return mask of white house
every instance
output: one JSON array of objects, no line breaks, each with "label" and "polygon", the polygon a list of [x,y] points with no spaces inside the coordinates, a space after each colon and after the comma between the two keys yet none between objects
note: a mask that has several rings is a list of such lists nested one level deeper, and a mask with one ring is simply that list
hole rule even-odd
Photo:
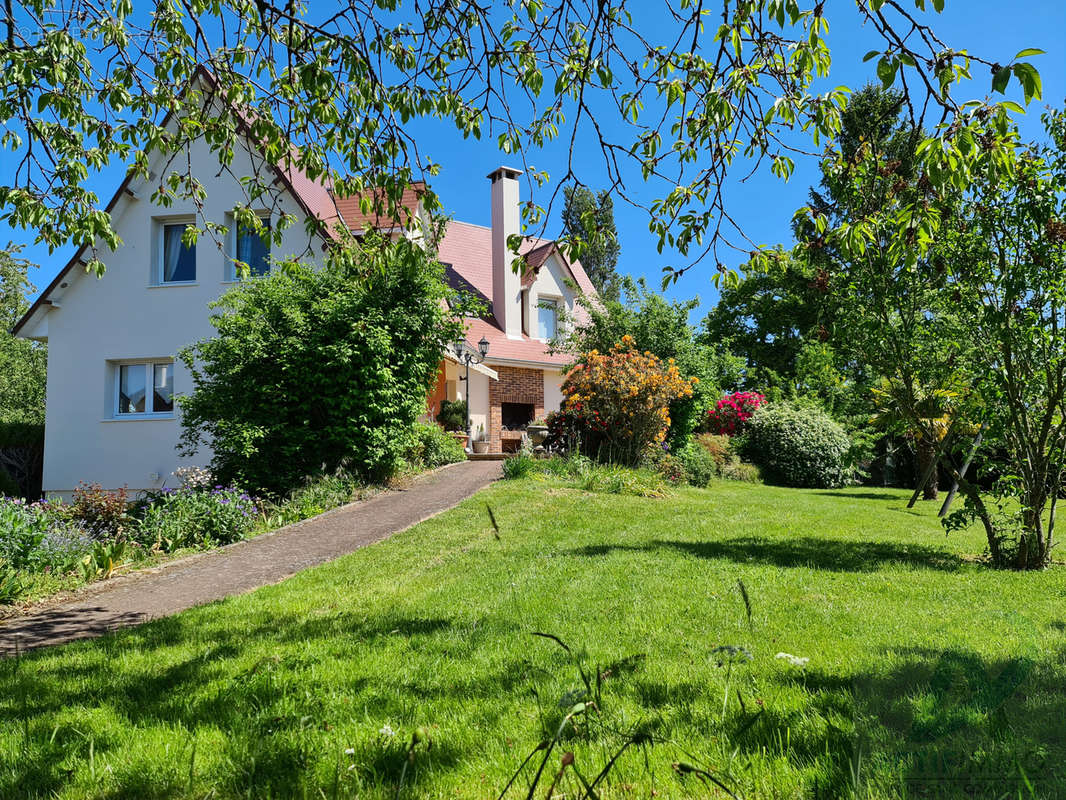
[{"label": "white house", "polygon": [[[298,258],[318,264],[330,234],[308,234],[302,224],[285,229],[281,245],[271,252],[256,235],[241,236],[231,223],[229,241],[222,246],[205,237],[191,249],[181,244],[181,231],[198,217],[192,201],[177,201],[169,209],[151,203],[149,185],[127,178],[107,206],[123,245],[102,257],[108,268],[102,280],[84,272],[84,250],[73,257],[14,328],[16,335],[49,343],[43,488],[47,494],[68,494],[82,481],[140,490],[174,484],[173,471],[181,465],[206,465],[209,452],[182,459],[176,450],[181,428],[174,397],[191,389],[190,375],[174,357],[182,347],[213,334],[208,305],[236,279],[231,261],[235,256],[259,272],[269,270],[272,258]],[[522,249],[529,267],[524,277],[512,270],[506,237],[519,231],[519,172],[502,167],[489,174],[493,227],[450,222],[438,252],[453,285],[482,295],[492,310],[485,318],[469,320],[467,342],[474,350],[483,337],[489,341],[488,359],[472,370],[469,389],[453,353],[443,354],[440,377],[427,405],[432,418],[442,399],[469,398],[473,431],[483,428],[493,451],[514,446],[521,435],[516,429],[558,407],[565,357],[549,354],[544,341],[553,335],[562,309],[574,314],[576,291],[595,292],[580,264],[568,262],[553,242],[529,238]],[[292,169],[267,164],[255,153],[238,153],[230,170],[222,172],[205,142],[190,146],[191,163],[204,165],[200,178],[208,193],[198,219],[226,224],[246,195],[237,178],[268,170],[282,190],[271,206],[258,212],[265,217],[291,212],[300,220],[313,214],[332,224],[340,220],[358,232],[375,223],[359,213],[356,199],[334,197],[327,188]],[[419,187],[414,186],[405,200],[420,218]],[[161,162],[152,169],[166,172]]]}]

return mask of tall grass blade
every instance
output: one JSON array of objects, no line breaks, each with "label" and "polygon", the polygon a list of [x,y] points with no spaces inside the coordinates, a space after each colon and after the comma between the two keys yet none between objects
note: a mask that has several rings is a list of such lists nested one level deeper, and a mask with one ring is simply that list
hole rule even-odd
[{"label": "tall grass blade", "polygon": [[737,584],[745,607],[748,624],[750,629],[752,626],[752,607],[749,595],[744,583],[741,579],[737,579]]}]

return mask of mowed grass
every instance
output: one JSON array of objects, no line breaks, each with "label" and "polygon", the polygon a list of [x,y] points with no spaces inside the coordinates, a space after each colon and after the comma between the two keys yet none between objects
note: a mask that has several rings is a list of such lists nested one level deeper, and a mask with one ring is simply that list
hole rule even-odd
[{"label": "mowed grass", "polygon": [[[906,510],[907,492],[864,488],[820,493],[725,482],[656,499],[585,493],[550,483],[527,480],[498,483],[455,509],[384,542],[275,586],[107,637],[0,663],[0,794],[3,798],[306,797],[495,797],[538,743],[554,734],[565,712],[581,695],[577,661],[602,675],[602,701],[553,752],[535,796],[544,797],[566,751],[589,781],[635,729],[651,733],[651,741],[628,748],[596,790],[599,797],[727,796],[674,767],[678,762],[699,766],[744,798],[1066,797],[1066,570],[1018,574],[993,571],[971,560],[983,549],[979,531],[945,537],[932,503]],[[734,668],[724,716],[725,670],[712,652],[720,645],[745,645],[754,659]],[[570,767],[555,790],[556,796],[580,797],[581,781]],[[538,753],[507,795],[524,798],[542,754]],[[781,651],[811,659],[802,670],[774,657]],[[556,634],[574,650],[574,657],[533,632]],[[407,744],[418,727],[430,736],[409,757]],[[485,506],[490,504],[501,529],[496,539]],[[751,604],[750,622],[737,581],[745,585]]]}]

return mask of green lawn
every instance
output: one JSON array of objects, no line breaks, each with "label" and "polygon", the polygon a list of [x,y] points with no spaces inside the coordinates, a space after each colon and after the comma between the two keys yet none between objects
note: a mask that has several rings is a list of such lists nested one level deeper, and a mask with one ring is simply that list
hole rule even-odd
[{"label": "green lawn", "polygon": [[[744,798],[1061,797],[1066,793],[1066,574],[1061,566],[1036,575],[994,572],[970,560],[982,550],[979,531],[945,538],[931,503],[907,511],[905,492],[863,489],[819,493],[726,482],[656,500],[589,493],[531,480],[500,483],[458,507],[393,539],[275,586],[106,638],[0,663],[0,798],[18,797],[497,797],[512,773],[581,696],[577,661],[604,674],[598,708],[578,716],[549,761],[535,796],[544,797],[566,750],[575,753],[575,768],[589,781],[636,729],[652,734],[650,743],[629,747],[596,790],[600,797],[715,796],[696,774],[680,774],[674,763],[697,764]],[[725,670],[711,652],[719,645],[744,645],[755,659],[734,669],[724,718]],[[524,798],[540,752],[507,795]],[[565,770],[558,792],[579,797],[579,777]],[[430,735],[406,762],[407,744],[419,726]],[[781,651],[811,659],[804,670],[774,657]],[[574,658],[534,631],[556,634],[574,650]],[[485,505],[491,503],[502,534],[495,539]],[[750,623],[737,580],[751,597]]]}]

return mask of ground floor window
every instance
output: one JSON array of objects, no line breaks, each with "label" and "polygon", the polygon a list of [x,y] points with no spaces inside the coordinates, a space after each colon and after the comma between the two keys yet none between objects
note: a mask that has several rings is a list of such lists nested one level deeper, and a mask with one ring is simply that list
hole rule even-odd
[{"label": "ground floor window", "polygon": [[147,361],[143,362],[120,363],[115,366],[115,406],[114,411],[116,416],[171,414],[174,410],[173,393],[173,361]]}]

